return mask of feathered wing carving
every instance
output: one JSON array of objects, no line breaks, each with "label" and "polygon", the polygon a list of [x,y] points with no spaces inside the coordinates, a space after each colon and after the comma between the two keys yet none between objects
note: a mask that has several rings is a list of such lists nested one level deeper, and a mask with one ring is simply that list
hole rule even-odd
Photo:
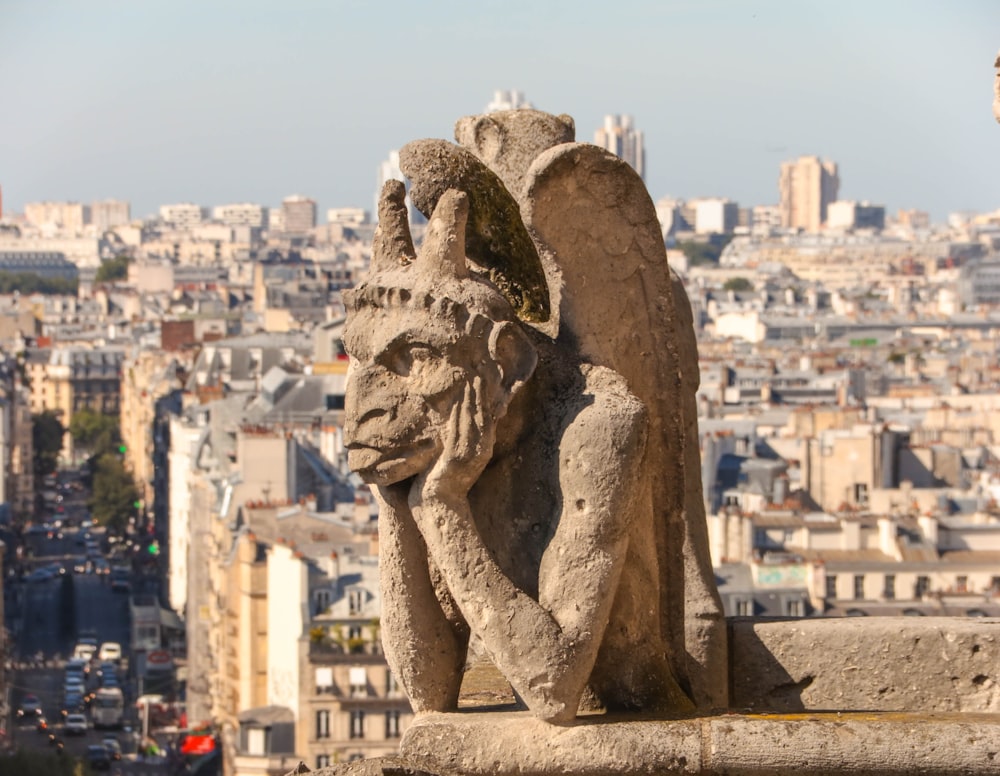
[{"label": "feathered wing carving", "polygon": [[698,385],[697,352],[690,306],[682,285],[670,271],[654,207],[642,181],[629,165],[596,145],[567,142],[544,151],[529,167],[521,200],[522,217],[539,248],[552,295],[557,342],[588,361],[623,374],[632,392],[647,405],[650,423],[645,466],[660,565],[661,629],[670,650],[675,672],[701,708],[725,707],[727,693],[725,624],[709,558],[698,446],[695,393]]}]

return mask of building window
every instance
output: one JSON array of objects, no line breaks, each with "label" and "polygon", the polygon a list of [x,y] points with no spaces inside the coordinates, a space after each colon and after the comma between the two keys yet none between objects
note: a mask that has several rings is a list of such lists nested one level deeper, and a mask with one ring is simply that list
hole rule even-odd
[{"label": "building window", "polygon": [[350,667],[349,677],[350,691],[351,697],[368,697],[368,686],[367,673],[365,667]]},{"label": "building window", "polygon": [[247,731],[247,754],[251,755],[260,756],[265,754],[265,730],[261,728],[252,728]]},{"label": "building window", "polygon": [[868,500],[868,485],[865,483],[855,483],[853,487],[854,495],[854,502],[860,505],[867,504]]},{"label": "building window", "polygon": [[825,596],[827,599],[834,600],[837,598],[837,579],[836,575],[826,575],[825,580]]},{"label": "building window", "polygon": [[364,592],[360,589],[353,589],[348,592],[349,612],[352,615],[360,614],[363,606]]},{"label": "building window", "polygon": [[398,738],[400,735],[400,710],[391,710],[385,712],[385,739]]},{"label": "building window", "polygon": [[794,617],[802,617],[805,615],[803,602],[800,598],[786,601],[786,615]]},{"label": "building window", "polygon": [[921,599],[929,591],[930,585],[929,576],[919,575],[916,580],[914,592],[914,599]]},{"label": "building window", "polygon": [[1000,593],[1000,576],[992,576],[990,586],[990,591],[994,594]]},{"label": "building window", "polygon": [[891,574],[886,574],[884,578],[884,582],[883,597],[887,600],[895,600],[895,575]]},{"label": "building window", "polygon": [[736,616],[752,616],[753,612],[753,604],[752,599],[741,598],[736,600],[735,603]]},{"label": "building window", "polygon": [[365,738],[365,733],[364,728],[365,712],[362,710],[352,710],[350,713],[350,738]]},{"label": "building window", "polygon": [[330,737],[330,711],[325,709],[316,711],[316,739],[325,739]]},{"label": "building window", "polygon": [[315,671],[316,694],[330,693],[334,692],[333,669],[330,667],[318,667]]},{"label": "building window", "polygon": [[854,575],[854,600],[863,600],[865,596],[864,582],[865,580],[864,575]]},{"label": "building window", "polygon": [[331,763],[331,759],[330,755],[325,754],[321,754],[316,757],[316,768],[319,769],[329,767]]},{"label": "building window", "polygon": [[960,593],[968,592],[968,577],[964,575],[959,575],[956,579],[956,591]]},{"label": "building window", "polygon": [[391,669],[386,668],[386,697],[399,697],[401,693],[400,687],[396,678]]}]

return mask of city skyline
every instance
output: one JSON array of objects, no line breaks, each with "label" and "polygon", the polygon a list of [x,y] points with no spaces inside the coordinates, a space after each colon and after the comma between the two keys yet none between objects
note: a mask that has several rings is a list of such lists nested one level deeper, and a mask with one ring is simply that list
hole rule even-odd
[{"label": "city skyline", "polygon": [[825,9],[775,2],[656,3],[627,0],[611,18],[598,3],[486,3],[472,7],[443,1],[424,13],[407,5],[387,9],[356,2],[276,4],[262,1],[231,6],[182,3],[53,2],[40,14],[36,5],[15,0],[0,7],[0,69],[8,75],[0,166],[5,211],[21,211],[29,201],[124,199],[139,218],[168,203],[193,202],[205,206],[247,201],[273,206],[297,192],[316,200],[319,212],[336,207],[371,207],[378,165],[411,137],[450,137],[454,120],[483,110],[497,89],[519,89],[536,108],[575,117],[578,140],[589,141],[608,113],[629,113],[645,136],[648,187],[653,198],[725,196],[745,206],[777,203],[780,163],[809,153],[832,159],[841,167],[841,198],[929,211],[937,222],[955,210],[993,210],[1000,206],[1000,176],[991,84],[1000,6],[978,1],[947,7],[926,2],[844,3]]}]

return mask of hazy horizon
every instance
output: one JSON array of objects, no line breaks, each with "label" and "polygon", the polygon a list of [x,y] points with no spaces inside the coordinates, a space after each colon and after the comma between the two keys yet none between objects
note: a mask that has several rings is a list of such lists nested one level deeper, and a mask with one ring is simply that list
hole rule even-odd
[{"label": "hazy horizon", "polygon": [[321,221],[330,207],[357,206],[372,210],[377,166],[395,148],[420,137],[451,137],[455,119],[482,111],[497,89],[519,89],[538,108],[575,117],[578,139],[590,142],[605,113],[629,113],[645,135],[648,189],[653,197],[727,196],[746,206],[777,202],[778,164],[801,154],[815,154],[840,164],[841,199],[869,200],[888,208],[925,208],[939,221],[950,211],[1000,209],[1000,130],[991,113],[993,65],[999,43],[1000,3],[978,0],[944,6],[927,0],[819,3],[622,0],[612,5],[584,1],[537,3],[489,0],[474,5],[447,0],[431,4],[253,0],[211,3],[109,0],[36,2],[0,1],[0,70],[5,78],[0,169],[4,212],[19,211],[31,200],[130,200],[134,217],[147,215],[163,204],[191,201],[205,206],[246,201],[275,206],[295,192],[316,198]]}]

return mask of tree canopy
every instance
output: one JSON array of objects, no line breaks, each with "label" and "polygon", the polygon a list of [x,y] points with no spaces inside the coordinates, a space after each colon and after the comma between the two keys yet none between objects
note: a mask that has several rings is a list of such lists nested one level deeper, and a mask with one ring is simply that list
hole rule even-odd
[{"label": "tree canopy", "polygon": [[717,264],[724,248],[731,241],[731,237],[725,237],[724,239],[708,241],[679,241],[675,247],[682,252],[688,260],[689,266],[696,266],[704,264]]},{"label": "tree canopy", "polygon": [[111,453],[106,453],[98,458],[93,468],[93,482],[92,495],[88,504],[93,520],[119,534],[124,531],[130,517],[135,515],[140,494],[130,474],[119,457]]},{"label": "tree canopy", "polygon": [[127,279],[130,259],[127,255],[119,255],[114,258],[103,262],[98,269],[95,278],[95,282],[102,283]]},{"label": "tree canopy", "polygon": [[726,291],[742,292],[752,290],[753,284],[746,278],[738,276],[729,279],[724,283],[723,288]]},{"label": "tree canopy", "polygon": [[116,416],[109,416],[87,409],[82,409],[73,414],[70,424],[69,431],[75,445],[84,450],[89,451],[92,457],[99,458],[104,454],[117,452],[121,441],[119,421]]},{"label": "tree canopy", "polygon": [[78,279],[47,278],[34,273],[21,272],[13,273],[0,270],[0,293],[7,294],[17,291],[23,294],[31,294],[36,293],[53,295],[76,294],[78,290]]},{"label": "tree canopy", "polygon": [[33,416],[32,437],[34,456],[34,471],[37,476],[42,476],[53,473],[56,469],[59,455],[62,448],[65,429],[59,417],[54,411],[47,410]]}]

